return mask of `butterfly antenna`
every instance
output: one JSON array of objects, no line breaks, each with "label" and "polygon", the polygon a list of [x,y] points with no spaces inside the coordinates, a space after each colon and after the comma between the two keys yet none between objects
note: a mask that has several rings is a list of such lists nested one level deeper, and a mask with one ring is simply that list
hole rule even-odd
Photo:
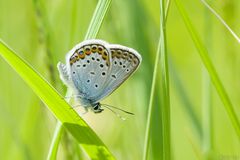
[{"label": "butterfly antenna", "polygon": [[134,113],[127,111],[117,107],[106,104],[102,104],[102,105],[112,108],[119,110],[127,114],[134,115]]},{"label": "butterfly antenna", "polygon": [[107,105],[103,104],[102,107],[104,107],[108,109],[118,117],[122,120],[125,121],[126,119],[127,118],[123,117],[118,113],[113,110]]}]

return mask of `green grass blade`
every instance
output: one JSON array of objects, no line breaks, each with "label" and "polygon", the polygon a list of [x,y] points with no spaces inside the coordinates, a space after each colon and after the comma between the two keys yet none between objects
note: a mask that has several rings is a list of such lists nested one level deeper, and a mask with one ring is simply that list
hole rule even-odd
[{"label": "green grass blade", "polygon": [[[97,6],[95,10],[88,29],[85,37],[85,41],[87,39],[92,39],[96,38],[98,31],[99,31],[104,18],[107,12],[110,7],[112,0],[99,0]],[[56,151],[58,148],[59,141],[61,140],[62,132],[63,134],[61,127],[62,129],[62,126],[58,124],[56,127],[55,134],[56,136],[53,137],[60,137],[58,138],[53,138],[52,141],[49,152],[48,157],[56,157],[57,152]],[[66,96],[69,97],[72,95],[71,91],[68,90]],[[72,22],[73,22],[72,27],[73,28],[74,23],[75,19],[73,19]],[[72,40],[73,34],[73,30],[70,31],[72,31],[71,38]],[[75,15],[75,13],[72,14]]]},{"label": "green grass blade", "polygon": [[[213,133],[214,129],[213,122],[213,105],[212,90],[212,86],[210,77],[207,72],[205,67],[203,65],[202,70],[202,116],[203,132],[202,148],[206,159],[214,159],[210,157],[212,153],[213,149]],[[205,35],[206,44],[210,51],[209,53],[211,53],[212,43],[212,31],[213,26],[212,23],[212,19],[209,15],[207,11],[207,9],[204,10],[205,16],[204,14],[205,23],[204,28],[206,36]],[[209,55],[210,57],[212,56],[210,55]]]},{"label": "green grass blade", "polygon": [[50,160],[55,160],[57,155],[58,148],[60,141],[63,131],[63,128],[61,123],[59,122],[58,121],[56,127],[55,132],[53,138],[52,143],[50,147],[49,152],[47,159]]},{"label": "green grass blade", "polygon": [[238,35],[237,37],[237,33],[236,35],[235,33],[223,19],[209,4],[204,0],[200,0],[210,12],[212,12],[216,17],[223,25],[230,33],[238,42],[239,43],[240,43],[240,39]]},{"label": "green grass blade", "polygon": [[163,146],[163,159],[166,160],[170,160],[171,158],[171,140],[170,135],[171,137],[170,128],[170,106],[169,87],[169,81],[168,62],[168,58],[166,44],[166,32],[165,13],[164,0],[160,0],[160,43],[161,41],[160,48],[160,59],[161,63],[160,68],[160,99],[162,118],[162,126],[163,132],[162,130],[163,136],[162,134]]},{"label": "green grass blade", "polygon": [[157,53],[155,61],[153,76],[153,79],[151,88],[151,92],[149,104],[149,107],[147,119],[147,123],[145,136],[144,151],[143,160],[147,160],[148,156],[149,149],[150,137],[150,130],[152,125],[151,123],[153,107],[153,102],[154,94],[156,87],[157,72],[157,68],[158,68],[160,53],[159,55],[160,49],[160,42],[158,45]]},{"label": "green grass blade", "polygon": [[0,42],[0,54],[5,61],[15,70],[32,89],[41,100],[46,104],[48,108],[54,115],[63,125],[78,141],[87,153],[91,159],[115,159],[110,152],[93,130],[87,125],[85,121],[81,118],[55,89],[28,64],[21,58],[12,50],[4,44],[2,40]]},{"label": "green grass blade", "polygon": [[89,26],[87,33],[85,36],[85,40],[87,39],[91,39],[96,37],[101,26],[103,20],[107,12],[110,7],[110,5],[112,0],[99,0],[99,2],[98,3],[92,19]]},{"label": "green grass blade", "polygon": [[[169,93],[169,89],[168,84],[169,86],[168,75],[168,68],[166,52],[165,35],[165,22],[167,19],[168,11],[170,3],[170,0],[167,3],[166,11],[165,12],[164,1],[160,0],[160,16],[161,14],[160,21],[161,28],[160,31],[160,36],[155,62],[153,75],[153,79],[151,89],[148,114],[147,121],[146,131],[145,136],[144,151],[143,160],[147,160],[148,158],[149,147],[150,139],[150,133],[152,125],[152,117],[154,109],[153,108],[154,92],[155,94],[156,86],[157,74],[158,70],[160,57],[161,57],[163,67],[161,67],[161,73],[162,75],[160,79],[161,83],[160,88],[164,86],[164,89],[160,91],[160,95],[165,95],[160,99],[163,100],[161,106],[165,105],[163,106],[167,107],[161,110],[163,116],[162,120],[163,124],[162,123],[163,131],[162,135],[163,145],[164,151],[161,151],[163,157],[167,159],[171,158],[170,157],[170,112]],[[167,115],[163,115],[163,112],[169,112],[165,114]]]},{"label": "green grass blade", "polygon": [[222,83],[219,78],[217,73],[208,55],[208,51],[207,50],[201,41],[198,35],[189,18],[185,10],[179,0],[175,0],[178,9],[183,19],[187,29],[190,34],[193,41],[197,49],[202,61],[206,68],[211,78],[211,80],[217,91],[224,105],[228,115],[234,128],[239,139],[240,139],[240,124],[238,120],[237,116],[235,112],[232,104],[226,92]]}]

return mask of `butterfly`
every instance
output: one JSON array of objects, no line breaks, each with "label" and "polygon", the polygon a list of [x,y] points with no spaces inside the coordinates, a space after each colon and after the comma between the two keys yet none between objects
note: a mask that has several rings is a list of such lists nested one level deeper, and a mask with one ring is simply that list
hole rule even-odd
[{"label": "butterfly", "polygon": [[65,85],[73,90],[75,95],[77,95],[77,99],[80,103],[87,111],[89,107],[94,113],[99,113],[103,111],[100,102],[101,100],[109,95],[115,90],[127,79],[136,71],[140,64],[142,59],[140,54],[135,50],[131,48],[124,46],[116,44],[110,44],[105,41],[96,39],[86,40],[78,44],[71,50],[67,53],[66,58],[66,65],[60,62],[57,65],[61,79]]}]

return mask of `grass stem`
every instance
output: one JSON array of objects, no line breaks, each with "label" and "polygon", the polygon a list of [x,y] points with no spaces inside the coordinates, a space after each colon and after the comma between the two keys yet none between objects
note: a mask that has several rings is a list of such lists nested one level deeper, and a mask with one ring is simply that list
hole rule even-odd
[{"label": "grass stem", "polygon": [[[160,37],[157,50],[155,61],[153,76],[152,84],[151,88],[150,99],[148,109],[147,123],[146,127],[145,138],[144,149],[143,160],[147,160],[148,158],[149,147],[150,139],[151,128],[152,124],[153,106],[154,95],[156,87],[156,83],[158,70],[160,58],[160,53],[164,52],[165,53],[161,54],[162,59],[164,56],[164,69],[168,69],[166,67],[167,63],[165,63],[165,60],[167,60],[167,57],[165,55],[166,51],[165,40],[165,21],[167,21],[167,17],[170,4],[170,0],[167,1],[167,3],[166,12],[163,7],[164,3],[162,0],[160,0],[160,16],[161,14],[160,21],[161,26],[160,33]],[[164,124],[165,130],[169,128],[165,126],[165,124],[169,122],[169,121],[165,119]],[[163,137],[167,138],[169,140],[164,141],[165,143],[168,141],[170,141],[169,137],[165,135],[167,134],[163,134]],[[164,149],[169,150],[166,148],[170,147],[168,144],[165,147],[164,145]],[[165,156],[168,157],[166,154],[170,154],[170,149],[169,152],[167,150]],[[167,70],[162,70],[162,72],[165,72]],[[167,79],[167,84],[165,85],[168,85],[168,78]],[[167,73],[163,73],[164,76]],[[169,102],[169,98],[167,101]],[[168,95],[168,93],[165,94]],[[165,80],[164,83],[166,82]],[[167,89],[168,91],[168,86]],[[163,44],[163,48],[162,46]],[[167,76],[168,77],[168,73]]]},{"label": "grass stem", "polygon": [[166,43],[166,32],[165,13],[164,0],[160,0],[160,43],[161,41],[160,50],[160,59],[161,63],[160,70],[160,96],[161,96],[160,100],[162,111],[161,109],[162,115],[162,126],[163,154],[163,160],[170,160],[171,158],[171,143],[170,120],[170,106],[169,87],[169,82],[168,63],[168,59]]},{"label": "grass stem", "polygon": [[158,66],[160,58],[160,53],[159,55],[160,49],[160,44],[161,44],[159,40],[159,42],[156,56],[155,61],[153,76],[152,84],[151,89],[149,105],[147,120],[147,124],[146,129],[145,136],[144,151],[143,160],[147,160],[148,156],[149,149],[150,137],[150,132],[152,124],[151,122],[152,118],[153,104],[154,94],[156,87],[155,88],[156,84],[157,74]]},{"label": "grass stem", "polygon": [[86,40],[87,39],[92,39],[96,38],[97,35],[100,29],[104,18],[107,12],[110,7],[112,0],[99,0],[98,4],[97,5],[92,18],[86,34],[84,39]]},{"label": "grass stem", "polygon": [[[212,120],[213,120],[212,95],[212,88],[210,76],[208,74],[205,67],[203,65],[202,72],[202,111],[203,137],[203,141],[202,139],[203,144],[202,145],[203,151],[208,158],[209,157],[212,151],[213,147],[213,132],[214,128]],[[209,49],[213,48],[212,47],[212,23],[211,16],[208,15],[207,10],[206,8],[205,11],[205,31],[207,36],[205,36],[206,43]]]},{"label": "grass stem", "polygon": [[56,160],[56,159],[58,148],[60,141],[61,138],[64,130],[63,131],[63,127],[61,123],[61,122],[58,121],[56,126],[54,134],[50,147],[48,154],[47,160]]}]

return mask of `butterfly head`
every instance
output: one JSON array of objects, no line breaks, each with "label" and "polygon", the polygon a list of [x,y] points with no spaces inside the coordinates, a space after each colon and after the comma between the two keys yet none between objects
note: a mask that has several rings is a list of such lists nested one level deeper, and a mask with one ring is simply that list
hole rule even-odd
[{"label": "butterfly head", "polygon": [[92,109],[94,113],[101,113],[104,109],[101,108],[101,104],[99,102],[97,103],[96,103],[92,105]]}]

